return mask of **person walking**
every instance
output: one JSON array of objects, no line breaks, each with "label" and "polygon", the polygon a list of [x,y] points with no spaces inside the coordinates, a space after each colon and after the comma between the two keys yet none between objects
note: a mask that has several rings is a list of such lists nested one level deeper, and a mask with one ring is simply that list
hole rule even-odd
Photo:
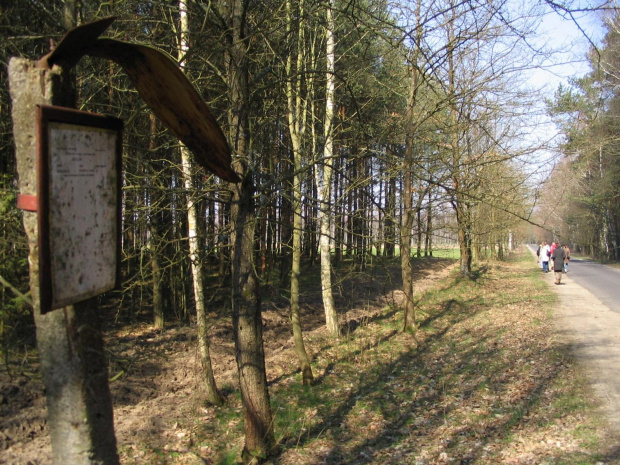
[{"label": "person walking", "polygon": [[558,244],[555,248],[553,252],[551,257],[553,260],[553,267],[555,275],[555,284],[560,285],[565,263],[566,253],[563,247]]},{"label": "person walking", "polygon": [[565,254],[566,256],[564,262],[564,273],[568,273],[568,266],[570,259],[570,252],[571,252],[569,247],[567,243],[564,247]]},{"label": "person walking", "polygon": [[555,250],[558,245],[556,241],[552,241],[552,243],[550,247],[549,254],[550,259],[549,262],[549,269],[554,269],[554,265],[553,254]]},{"label": "person walking", "polygon": [[543,272],[546,273],[549,271],[549,258],[551,254],[550,251],[550,247],[545,240],[544,242],[543,240],[542,245],[540,252],[541,267]]}]

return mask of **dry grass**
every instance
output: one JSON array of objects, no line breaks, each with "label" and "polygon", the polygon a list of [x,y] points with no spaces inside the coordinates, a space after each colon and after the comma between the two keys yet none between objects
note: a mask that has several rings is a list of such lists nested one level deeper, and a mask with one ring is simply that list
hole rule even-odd
[{"label": "dry grass", "polygon": [[587,464],[612,463],[614,451],[605,446],[611,441],[579,369],[575,367],[567,346],[555,336],[550,309],[554,302],[536,271],[530,271],[530,262],[516,260],[479,269],[475,280],[449,280],[422,296],[419,303],[420,327],[415,339],[398,332],[400,313],[385,309],[383,315],[356,331],[349,341],[330,349],[317,362],[317,369],[326,374],[320,385],[309,390],[276,385],[273,398],[277,408],[295,412],[283,443],[283,451],[275,463],[420,464],[456,463],[461,464]]}]

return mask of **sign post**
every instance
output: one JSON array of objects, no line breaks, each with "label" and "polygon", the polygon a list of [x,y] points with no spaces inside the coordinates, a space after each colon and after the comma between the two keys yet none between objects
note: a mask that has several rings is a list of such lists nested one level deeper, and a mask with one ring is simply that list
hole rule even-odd
[{"label": "sign post", "polygon": [[[29,245],[30,283],[37,334],[37,342],[42,373],[45,384],[54,464],[90,465],[94,464],[117,465],[119,461],[113,423],[113,411],[108,380],[108,367],[103,348],[103,339],[99,324],[96,299],[86,293],[80,296],[83,300],[76,302],[65,297],[74,293],[73,285],[62,284],[50,293],[49,289],[40,287],[40,278],[51,275],[48,270],[43,270],[39,259],[40,249],[39,214],[32,211],[38,203],[33,201],[37,196],[37,107],[44,105],[71,105],[66,83],[67,76],[61,68],[40,69],[35,62],[20,58],[11,58],[9,65],[9,81],[12,104],[12,114],[21,205],[28,209],[22,214]],[[57,262],[55,267],[64,271],[55,277],[73,281],[77,276],[68,277],[76,268],[65,269]],[[41,298],[46,295],[44,302],[54,302],[59,309],[45,313]],[[52,208],[63,209],[63,205],[58,204]],[[51,146],[62,149],[55,141]],[[50,257],[58,252],[50,250]]]},{"label": "sign post", "polygon": [[29,245],[30,281],[41,369],[45,384],[54,464],[115,465],[119,463],[113,424],[113,412],[108,380],[108,371],[95,296],[115,287],[119,275],[121,154],[122,124],[117,120],[57,107],[72,107],[73,88],[67,72],[86,54],[114,61],[123,67],[145,101],[162,121],[195,155],[200,165],[229,182],[241,182],[231,165],[231,153],[226,138],[203,99],[172,60],[164,53],[151,47],[98,37],[114,21],[113,17],[85,24],[68,31],[56,47],[37,62],[13,57],[9,64],[9,81],[19,186],[18,206],[24,210],[23,222]]}]

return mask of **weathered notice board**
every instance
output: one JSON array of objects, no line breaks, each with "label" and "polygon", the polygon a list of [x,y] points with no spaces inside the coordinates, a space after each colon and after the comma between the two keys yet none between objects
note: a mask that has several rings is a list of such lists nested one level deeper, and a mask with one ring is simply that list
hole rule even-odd
[{"label": "weathered notice board", "polygon": [[121,212],[121,163],[123,122],[119,119],[60,107],[39,106],[37,110],[38,190],[41,309],[43,313],[85,300],[115,288],[119,280]]}]

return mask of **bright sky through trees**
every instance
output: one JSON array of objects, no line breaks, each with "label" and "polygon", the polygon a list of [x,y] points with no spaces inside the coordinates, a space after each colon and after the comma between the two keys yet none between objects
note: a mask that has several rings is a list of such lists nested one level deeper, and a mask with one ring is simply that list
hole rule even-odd
[{"label": "bright sky through trees", "polygon": [[[536,46],[543,47],[549,51],[548,57],[541,66],[532,70],[524,85],[539,90],[541,97],[538,102],[539,108],[531,113],[539,119],[538,123],[532,126],[532,139],[546,148],[538,151],[531,166],[538,174],[535,179],[542,180],[546,179],[558,155],[552,148],[562,140],[559,130],[546,114],[545,99],[552,99],[559,86],[570,86],[571,80],[584,76],[589,70],[586,54],[592,49],[593,44],[599,46],[603,35],[602,12],[593,11],[575,12],[571,17],[568,13],[552,10],[549,6],[537,32]],[[587,2],[575,2],[571,7],[574,10],[591,10],[598,6],[601,2],[594,5]]]},{"label": "bright sky through trees", "polygon": [[547,61],[544,68],[535,71],[530,81],[534,86],[543,86],[552,96],[559,84],[568,85],[571,78],[583,76],[589,70],[585,57],[593,43],[598,46],[602,38],[603,32],[601,14],[594,12],[580,13],[574,16],[577,24],[569,18],[564,18],[555,12],[549,12],[543,19],[539,29],[540,35],[540,44],[546,44],[554,53]]}]

